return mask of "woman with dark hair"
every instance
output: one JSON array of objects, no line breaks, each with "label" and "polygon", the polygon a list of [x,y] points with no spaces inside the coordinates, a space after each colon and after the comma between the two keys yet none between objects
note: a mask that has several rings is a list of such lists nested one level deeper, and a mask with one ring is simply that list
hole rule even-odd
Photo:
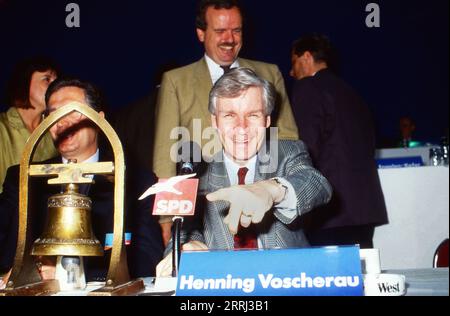
[{"label": "woman with dark hair", "polygon": [[[43,57],[35,57],[23,61],[16,65],[13,71],[7,90],[8,99],[10,107],[6,112],[0,114],[0,194],[3,189],[3,183],[7,169],[11,166],[19,163],[26,141],[42,120],[42,115],[45,110],[45,93],[50,83],[56,79],[58,70],[55,64],[50,59]],[[48,133],[42,139],[33,156],[33,161],[40,161],[48,159],[58,154]]]}]

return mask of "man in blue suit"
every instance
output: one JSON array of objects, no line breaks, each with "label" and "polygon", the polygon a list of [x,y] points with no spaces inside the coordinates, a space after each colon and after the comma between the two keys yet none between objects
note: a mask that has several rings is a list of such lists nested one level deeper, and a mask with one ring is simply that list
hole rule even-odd
[{"label": "man in blue suit", "polygon": [[[155,177],[152,172],[129,168],[126,173],[125,226],[125,232],[131,232],[131,243],[127,248],[127,253],[129,270],[131,278],[150,276],[155,275],[155,266],[162,257],[163,247],[160,228],[158,224],[151,215],[152,199],[138,201],[138,197],[144,190],[155,182]],[[43,163],[65,163],[70,159],[74,159],[78,162],[112,161],[106,146],[100,145],[100,136],[97,127],[80,113],[74,112],[61,119],[50,128],[50,133],[61,156]],[[0,196],[0,266],[3,270],[11,268],[16,250],[18,224],[19,166],[13,166],[8,170],[3,192]],[[113,232],[114,218],[114,184],[110,177],[102,175],[94,175],[94,183],[80,190],[92,199],[92,223],[94,234],[100,241],[105,248],[105,237]],[[47,112],[51,112],[73,101],[84,102],[104,116],[102,109],[103,103],[99,93],[91,84],[74,79],[59,79],[51,84],[46,95]],[[29,186],[31,211],[34,217],[31,229],[34,238],[38,238],[42,232],[47,213],[47,200],[50,196],[59,192],[59,187],[51,186],[46,183],[47,179],[32,177]],[[103,257],[85,257],[86,276],[88,280],[103,280],[106,276],[111,250],[106,250]],[[46,264],[47,274],[51,278],[53,269]]]}]

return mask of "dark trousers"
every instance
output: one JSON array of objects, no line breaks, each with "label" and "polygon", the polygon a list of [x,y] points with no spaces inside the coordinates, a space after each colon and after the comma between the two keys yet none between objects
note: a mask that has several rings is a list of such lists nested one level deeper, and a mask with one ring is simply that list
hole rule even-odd
[{"label": "dark trousers", "polygon": [[350,245],[359,244],[361,248],[373,248],[373,244],[374,226],[370,225],[364,225],[362,226],[351,226],[331,228],[311,231],[307,231],[306,235],[311,246],[317,246]]}]

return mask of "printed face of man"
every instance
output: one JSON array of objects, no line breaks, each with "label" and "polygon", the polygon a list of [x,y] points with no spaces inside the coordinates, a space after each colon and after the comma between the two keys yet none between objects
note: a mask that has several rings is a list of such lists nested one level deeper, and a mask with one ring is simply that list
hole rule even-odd
[{"label": "printed face of man", "polygon": [[[73,112],[62,118],[50,128],[50,133],[59,151],[64,158],[69,159],[75,159],[80,163],[92,156],[97,150],[97,129],[85,116],[77,112]],[[86,103],[84,90],[78,87],[69,86],[61,88],[52,94],[48,102],[48,111],[51,112],[71,102],[76,101]],[[103,118],[105,113],[98,112]]]},{"label": "printed face of man", "polygon": [[266,128],[270,127],[270,116],[266,116],[262,94],[262,88],[256,87],[251,87],[236,98],[218,98],[216,104],[216,115],[212,115],[212,126],[218,129],[220,139],[226,155],[240,165],[245,165],[247,161],[256,155],[263,144]]},{"label": "printed face of man", "polygon": [[43,72],[36,71],[32,74],[30,82],[29,97],[30,104],[36,109],[42,112],[44,112],[46,108],[45,105],[45,94],[50,83],[56,79],[56,73],[52,70],[48,70]]},{"label": "printed face of man", "polygon": [[237,57],[242,46],[242,19],[241,14],[238,8],[234,7],[230,9],[214,9],[214,7],[209,7],[206,12],[206,18],[207,26],[205,31],[197,28],[197,35],[200,41],[204,44],[205,50],[207,55],[218,64],[224,66],[232,64]]}]

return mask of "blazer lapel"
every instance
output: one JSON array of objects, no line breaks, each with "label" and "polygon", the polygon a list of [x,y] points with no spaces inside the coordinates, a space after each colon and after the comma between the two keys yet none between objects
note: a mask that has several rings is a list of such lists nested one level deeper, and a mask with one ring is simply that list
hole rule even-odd
[{"label": "blazer lapel", "polygon": [[249,68],[252,69],[251,65],[247,62],[247,60],[242,58],[238,58],[239,67]]},{"label": "blazer lapel", "polygon": [[208,186],[209,192],[213,192],[221,188],[228,187],[230,186],[230,182],[225,166],[223,162],[223,152],[221,151],[215,155],[213,161],[210,165],[210,168],[208,178]]},{"label": "blazer lapel", "polygon": [[196,91],[192,91],[196,97],[196,102],[200,105],[199,107],[202,113],[203,114],[198,116],[208,118],[208,122],[202,122],[202,127],[204,128],[210,126],[210,114],[208,110],[208,106],[209,94],[212,88],[212,82],[205,58],[204,57],[197,62],[194,71],[194,82],[193,86]]},{"label": "blazer lapel", "polygon": [[[214,162],[210,163],[210,168],[208,174],[208,179],[207,184],[208,188],[208,192],[214,192],[220,189],[230,187],[230,182],[225,166],[223,162],[223,154],[221,150],[215,157]],[[209,210],[213,212],[213,216],[219,217],[219,227],[216,227],[217,231],[210,232],[213,234],[217,234],[223,238],[218,237],[217,240],[223,240],[226,242],[226,248],[230,249],[234,249],[234,242],[233,237],[230,233],[228,228],[223,222],[223,217],[227,215],[229,207],[228,203],[224,201],[218,201],[214,202],[209,202],[208,205]],[[224,248],[225,245],[214,245],[218,248]]]},{"label": "blazer lapel", "polygon": [[278,148],[271,148],[271,141],[266,141],[264,145],[260,149],[258,153],[255,172],[255,182],[272,178],[276,176],[278,163]]},{"label": "blazer lapel", "polygon": [[255,175],[254,182],[262,181],[263,180],[267,179],[267,173],[262,172],[260,171],[264,171],[260,168],[262,167],[259,159],[257,159],[255,169]]}]

